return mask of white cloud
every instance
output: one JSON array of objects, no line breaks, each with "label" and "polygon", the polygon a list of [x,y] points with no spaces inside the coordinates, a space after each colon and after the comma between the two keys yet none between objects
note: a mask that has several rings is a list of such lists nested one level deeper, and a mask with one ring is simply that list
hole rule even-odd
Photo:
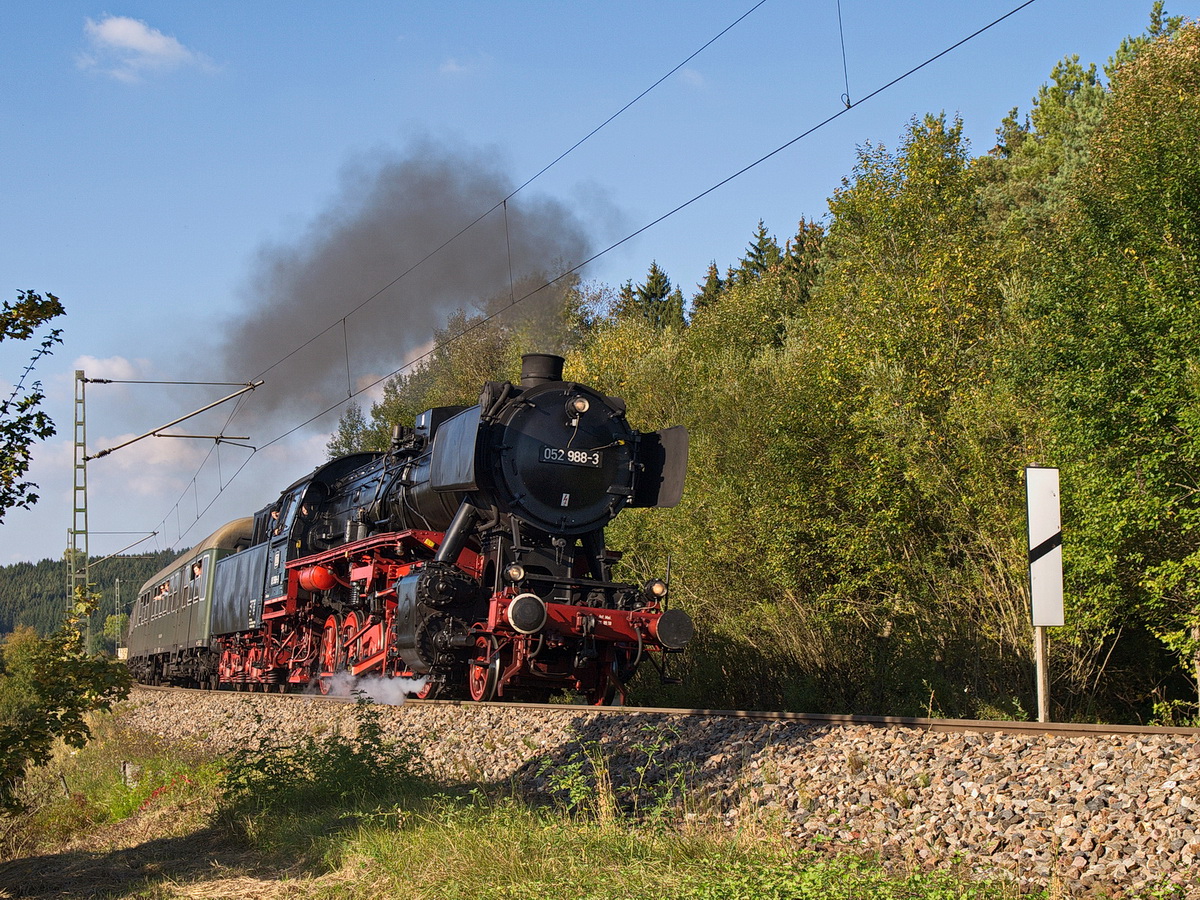
[{"label": "white cloud", "polygon": [[450,57],[443,61],[439,68],[439,73],[445,76],[458,77],[471,74],[484,68],[490,63],[492,58],[486,54],[481,54],[473,60],[464,61],[454,57]]},{"label": "white cloud", "polygon": [[[120,486],[117,490],[127,496],[163,497],[181,491],[191,480],[209,448],[206,442],[182,439],[149,437],[123,447],[110,455],[89,462],[89,481],[95,481],[97,486],[113,480]],[[104,449],[117,447],[139,436],[135,432],[110,436],[101,436],[89,441],[89,452],[95,454]]]},{"label": "white cloud", "polygon": [[166,35],[142,21],[127,17],[109,15],[98,21],[86,18],[84,29],[90,48],[77,59],[81,69],[96,71],[127,83],[139,82],[145,75],[168,72],[181,68],[192,67],[212,72],[216,67],[208,57],[189,49],[173,37]]},{"label": "white cloud", "polygon": [[464,74],[470,71],[470,67],[459,62],[457,59],[449,58],[443,62],[439,68],[439,72],[444,75],[452,75],[452,76]]},{"label": "white cloud", "polygon": [[706,83],[704,77],[699,71],[689,68],[684,68],[678,73],[681,81],[686,85],[696,88],[704,87]]},{"label": "white cloud", "polygon": [[96,357],[84,355],[77,358],[74,362],[74,368],[85,372],[86,377],[90,378],[124,380],[131,380],[138,377],[141,369],[149,365],[147,360],[131,360],[118,356],[101,359]]}]

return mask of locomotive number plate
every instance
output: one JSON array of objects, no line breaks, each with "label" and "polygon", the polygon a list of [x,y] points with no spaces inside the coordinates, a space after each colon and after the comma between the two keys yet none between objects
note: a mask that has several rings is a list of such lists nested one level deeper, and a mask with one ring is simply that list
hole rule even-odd
[{"label": "locomotive number plate", "polygon": [[543,446],[541,456],[541,462],[590,467],[600,467],[602,457],[598,450],[589,451],[585,450],[567,449]]}]

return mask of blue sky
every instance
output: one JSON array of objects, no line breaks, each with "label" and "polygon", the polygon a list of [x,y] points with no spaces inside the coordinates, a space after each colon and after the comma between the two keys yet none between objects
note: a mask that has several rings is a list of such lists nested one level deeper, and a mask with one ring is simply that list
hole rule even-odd
[{"label": "blue sky", "polygon": [[[484,212],[753,7],[756,0],[737,2],[197,2],[105,4],[8,0],[0,33],[0,288],[10,301],[21,288],[56,293],[66,305],[65,344],[38,367],[60,435],[38,449],[32,474],[43,497],[34,511],[11,511],[0,528],[0,563],[61,555],[70,521],[72,373],[81,367],[89,377],[230,381],[252,376],[359,305],[462,224]],[[845,72],[836,0],[768,1],[509,201],[510,240],[545,269],[561,262],[554,254],[589,254],[623,238],[842,109],[844,92],[856,101],[1018,5],[1020,0],[841,0]],[[1001,24],[588,266],[584,278],[612,284],[642,277],[653,259],[690,295],[712,259],[723,267],[739,259],[760,218],[782,243],[802,217],[817,219],[866,142],[894,145],[912,117],[935,111],[962,116],[975,153],[987,152],[1000,119],[1015,105],[1025,112],[1056,61],[1069,54],[1102,64],[1124,36],[1145,29],[1149,0],[1038,0]],[[257,453],[198,441],[149,439],[89,465],[92,556],[112,552],[158,528],[150,548],[194,543],[228,519],[256,509],[320,460],[336,412]],[[351,380],[358,387],[402,365],[431,338],[429,312],[508,288],[490,272],[420,309],[438,270],[423,284],[417,275],[377,297],[334,343],[359,343]],[[95,385],[88,387],[88,444],[92,453],[202,406],[228,388]],[[346,395],[318,382],[294,389],[267,376],[275,397],[252,398],[228,431],[260,447]],[[357,272],[345,256],[333,282],[310,277],[313,249],[338,230],[372,231],[373,255]],[[0,343],[0,388],[21,370],[24,347]],[[468,236],[460,251],[474,258],[496,249],[503,230]],[[216,433],[229,415],[222,409],[177,431]],[[462,179],[441,203],[431,171]],[[1167,12],[1195,17],[1200,1],[1177,2]],[[418,175],[427,190],[420,203],[404,191]],[[303,359],[327,356],[328,340],[309,346]]]}]

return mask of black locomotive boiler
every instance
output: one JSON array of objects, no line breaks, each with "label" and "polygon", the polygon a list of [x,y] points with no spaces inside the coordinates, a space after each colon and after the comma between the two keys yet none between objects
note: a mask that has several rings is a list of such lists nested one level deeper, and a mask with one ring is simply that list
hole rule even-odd
[{"label": "black locomotive boiler", "polygon": [[420,697],[543,700],[562,690],[581,692],[593,703],[621,702],[630,677],[647,659],[665,674],[668,655],[682,650],[693,634],[692,621],[678,608],[667,608],[667,583],[659,578],[639,585],[612,580],[617,554],[606,548],[604,528],[626,508],[674,506],[682,496],[688,437],[682,426],[641,434],[628,425],[624,401],[564,380],[561,356],[525,355],[520,383],[488,382],[475,406],[430,409],[410,428],[397,428],[387,452],[358,453],[330,461],[285,489],[277,502],[219,530],[142,586],[129,631],[129,665],[138,679],[253,689],[320,687],[326,691],[343,675],[416,678]]}]

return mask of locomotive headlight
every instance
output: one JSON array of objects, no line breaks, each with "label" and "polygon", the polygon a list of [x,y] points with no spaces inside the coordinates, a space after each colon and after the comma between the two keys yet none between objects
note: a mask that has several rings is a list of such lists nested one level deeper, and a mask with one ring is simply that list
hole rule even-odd
[{"label": "locomotive headlight", "polygon": [[570,398],[567,403],[567,414],[573,418],[580,416],[588,412],[590,408],[590,402],[586,397],[577,395]]},{"label": "locomotive headlight", "polygon": [[526,570],[519,564],[515,563],[508,566],[505,570],[505,578],[511,583],[518,583],[522,581],[526,578]]},{"label": "locomotive headlight", "polygon": [[647,598],[653,600],[660,600],[666,597],[668,590],[667,585],[662,579],[652,579],[645,584],[643,591]]}]

